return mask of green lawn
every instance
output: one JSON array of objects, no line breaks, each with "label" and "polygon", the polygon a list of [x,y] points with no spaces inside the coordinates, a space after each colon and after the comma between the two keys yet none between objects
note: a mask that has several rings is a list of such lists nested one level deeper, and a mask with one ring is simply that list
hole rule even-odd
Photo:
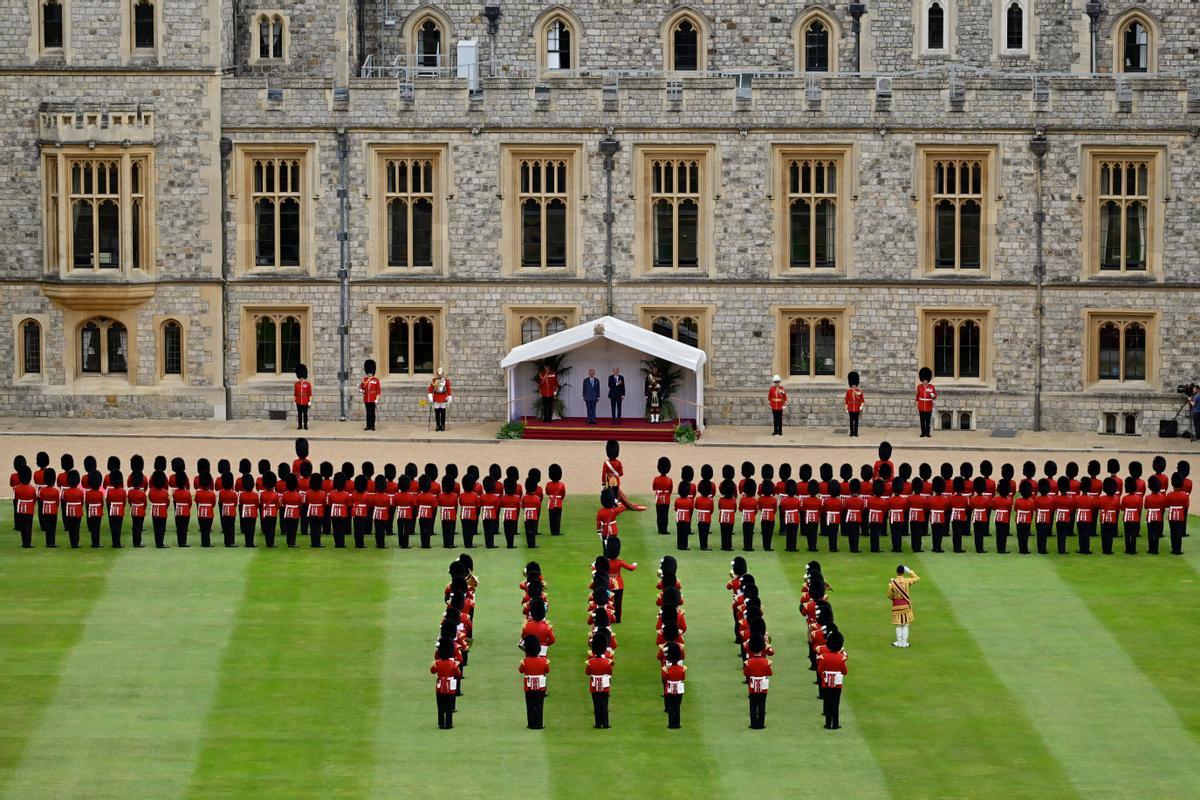
[{"label": "green lawn", "polygon": [[11,531],[0,542],[0,798],[18,800],[319,799],[454,797],[595,797],[596,791],[659,798],[734,797],[754,785],[757,798],[793,797],[831,781],[846,798],[1192,798],[1200,796],[1200,617],[1195,613],[1198,557],[923,555],[910,561],[924,579],[916,588],[912,649],[894,650],[884,587],[898,559],[892,554],[820,554],[851,659],[840,732],[823,731],[796,606],[805,554],[751,554],[777,652],[765,732],[750,731],[724,585],[730,554],[690,552],[679,560],[688,617],[689,678],[681,731],[666,730],[654,651],[654,565],[675,541],[655,534],[652,513],[621,517],[625,557],[643,564],[628,580],[608,731],[593,730],[584,672],[588,563],[596,551],[591,498],[568,500],[566,537],[544,537],[536,555],[546,573],[556,631],[545,731],[527,731],[517,671],[520,567],[531,554],[522,550],[475,551],[479,587],[475,644],[454,731],[438,731],[429,666],[451,552],[409,550],[20,550]]}]

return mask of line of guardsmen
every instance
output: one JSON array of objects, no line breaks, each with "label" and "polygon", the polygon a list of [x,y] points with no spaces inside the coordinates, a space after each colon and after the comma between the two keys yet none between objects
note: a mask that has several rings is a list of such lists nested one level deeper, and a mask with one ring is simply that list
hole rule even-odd
[{"label": "line of guardsmen", "polygon": [[837,729],[841,727],[839,715],[842,692],[845,678],[848,673],[847,655],[844,649],[844,637],[836,625],[829,595],[830,586],[823,576],[820,563],[814,560],[806,564],[805,577],[800,600],[800,611],[806,621],[810,669],[815,672],[819,698],[822,702],[826,729]]},{"label": "line of guardsmen", "polygon": [[259,460],[255,474],[249,459],[240,459],[236,474],[230,461],[221,458],[214,471],[207,459],[198,459],[195,474],[190,476],[183,458],[156,457],[148,474],[143,456],[132,456],[127,476],[118,457],[110,457],[102,474],[93,455],[85,457],[80,471],[70,453],[62,455],[55,471],[46,452],[38,452],[34,470],[22,455],[15,458],[11,481],[14,521],[24,548],[32,547],[35,518],[49,547],[56,547],[60,522],[72,547],[79,547],[82,530],[88,531],[92,548],[102,546],[102,525],[106,523],[112,547],[122,547],[125,521],[129,519],[133,547],[142,548],[145,523],[149,519],[155,547],[167,547],[167,525],[173,520],[176,546],[188,548],[192,517],[196,519],[202,548],[213,546],[213,528],[217,526],[226,547],[238,547],[238,532],[245,547],[255,547],[259,529],[267,547],[275,547],[278,534],[293,548],[299,537],[308,538],[312,547],[323,547],[323,540],[332,535],[335,547],[364,547],[372,533],[376,547],[385,548],[387,537],[396,535],[400,548],[408,548],[415,537],[422,548],[431,548],[438,525],[443,547],[455,548],[460,527],[463,547],[472,548],[481,529],[485,548],[497,548],[501,535],[507,548],[515,548],[519,529],[523,525],[526,547],[536,547],[544,507],[551,535],[560,535],[566,490],[560,465],[550,464],[545,486],[539,468],[530,469],[522,482],[517,467],[492,464],[484,477],[474,464],[460,476],[457,465],[426,465],[423,471],[411,462],[401,471],[388,463],[379,474],[373,462],[345,463],[336,472],[332,462],[312,463],[306,438],[296,439],[296,459],[273,468],[268,459]]},{"label": "line of guardsmen", "polygon": [[544,706],[547,693],[547,681],[550,670],[549,649],[556,641],[553,626],[547,621],[548,599],[540,564],[532,560],[523,569],[523,579],[518,588],[523,591],[522,610],[525,620],[517,646],[524,654],[518,668],[522,678],[527,717],[527,727],[535,730],[544,728]]},{"label": "line of guardsmen", "polygon": [[711,465],[702,465],[698,484],[692,466],[683,466],[676,487],[668,458],[660,458],[653,484],[658,534],[669,535],[668,522],[673,508],[678,550],[689,549],[694,529],[700,550],[708,550],[714,520],[717,526],[720,550],[733,551],[736,529],[740,525],[742,550],[753,551],[757,540],[764,550],[772,550],[777,524],[787,551],[796,551],[802,537],[809,552],[815,552],[822,537],[829,552],[837,552],[844,536],[851,552],[859,552],[864,539],[872,552],[881,552],[881,544],[890,538],[891,552],[902,552],[906,539],[912,552],[922,552],[928,535],[934,552],[941,552],[948,537],[954,552],[965,552],[964,542],[973,536],[976,553],[986,552],[986,540],[994,534],[997,553],[1007,553],[1010,535],[1015,532],[1019,553],[1029,553],[1032,538],[1039,554],[1046,554],[1052,536],[1061,555],[1067,553],[1067,541],[1076,537],[1079,553],[1090,555],[1092,539],[1099,535],[1103,554],[1112,554],[1114,541],[1124,538],[1124,553],[1135,554],[1144,531],[1147,553],[1157,554],[1165,533],[1170,537],[1170,553],[1181,556],[1192,487],[1189,462],[1181,460],[1168,478],[1166,458],[1157,455],[1152,462],[1153,474],[1144,478],[1142,463],[1131,461],[1123,478],[1119,461],[1109,458],[1104,474],[1099,460],[1088,461],[1083,475],[1077,462],[1068,462],[1061,475],[1055,461],[1047,461],[1040,476],[1033,461],[1024,462],[1019,480],[1012,464],[1002,464],[996,481],[992,462],[941,464],[937,476],[928,465],[893,464],[891,445],[884,441],[874,464],[863,464],[856,477],[853,465],[842,464],[836,475],[832,464],[800,465],[795,479],[789,463],[776,467],[743,462],[737,483],[733,465],[725,465],[718,484]]},{"label": "line of guardsmen", "polygon": [[473,622],[475,607],[475,596],[478,580],[473,571],[473,561],[469,554],[463,553],[449,565],[450,580],[444,591],[445,610],[439,625],[439,636],[435,643],[434,659],[429,671],[435,678],[435,693],[439,729],[453,729],[453,716],[457,709],[457,697],[463,696],[462,683],[468,663],[469,651],[473,643]]},{"label": "line of guardsmen", "polygon": [[739,556],[731,562],[730,580],[725,587],[732,592],[732,606],[734,641],[742,661],[742,675],[747,688],[749,704],[749,729],[765,729],[766,704],[773,667],[769,658],[774,652],[763,614],[761,600],[754,576],[748,572],[745,559]]}]

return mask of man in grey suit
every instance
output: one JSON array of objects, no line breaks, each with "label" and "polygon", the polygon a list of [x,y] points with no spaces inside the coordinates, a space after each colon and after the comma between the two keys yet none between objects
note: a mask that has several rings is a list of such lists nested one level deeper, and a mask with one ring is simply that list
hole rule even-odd
[{"label": "man in grey suit", "polygon": [[582,396],[586,406],[587,412],[587,424],[592,425],[596,424],[596,408],[600,395],[600,382],[596,376],[595,369],[589,369],[587,378],[583,381]]},{"label": "man in grey suit", "polygon": [[619,424],[621,417],[621,406],[626,393],[625,381],[618,368],[614,368],[613,372],[608,378],[608,396],[610,401],[611,411],[611,417],[614,424]]}]

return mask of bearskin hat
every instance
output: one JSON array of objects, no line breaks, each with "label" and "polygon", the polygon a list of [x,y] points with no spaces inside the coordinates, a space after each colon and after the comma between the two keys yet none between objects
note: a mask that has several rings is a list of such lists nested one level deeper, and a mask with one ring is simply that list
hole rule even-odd
[{"label": "bearskin hat", "polygon": [[806,485],[811,481],[813,474],[811,464],[805,463],[800,465],[798,472],[798,478],[800,483]]},{"label": "bearskin hat", "polygon": [[735,556],[731,562],[731,574],[735,576],[745,575],[747,569],[747,563],[744,557],[740,556]]},{"label": "bearskin hat", "polygon": [[918,373],[918,377],[921,382],[928,382],[932,380],[933,375],[931,369],[927,367],[921,367]]},{"label": "bearskin hat", "polygon": [[743,461],[740,470],[742,478],[751,478],[755,473],[755,467],[753,463],[749,461]]},{"label": "bearskin hat", "polygon": [[674,556],[666,555],[659,561],[659,566],[660,572],[669,572],[673,574],[677,572],[677,561]]},{"label": "bearskin hat", "polygon": [[618,441],[614,439],[608,439],[605,446],[605,451],[608,458],[613,459],[618,458],[620,450],[620,445]]},{"label": "bearskin hat", "polygon": [[921,494],[923,492],[925,485],[925,481],[918,477],[915,477],[911,482],[910,489],[912,494],[917,495]]},{"label": "bearskin hat", "polygon": [[593,562],[593,568],[596,574],[608,575],[610,571],[610,563],[608,558],[602,555],[596,557]]},{"label": "bearskin hat", "polygon": [[610,560],[618,558],[620,556],[621,548],[621,542],[619,537],[609,537],[604,544],[605,556]]},{"label": "bearskin hat", "polygon": [[671,460],[664,456],[657,459],[657,468],[660,475],[665,475],[671,470]]},{"label": "bearskin hat", "polygon": [[1160,473],[1164,472],[1167,466],[1167,461],[1163,456],[1159,455],[1153,458],[1152,463],[1152,469],[1156,472]]},{"label": "bearskin hat", "polygon": [[537,636],[531,634],[526,636],[522,639],[521,648],[527,657],[535,657],[540,655],[541,649],[541,645]]},{"label": "bearskin hat", "polygon": [[839,473],[841,480],[846,481],[850,480],[853,476],[853,469],[851,465],[847,463],[843,463],[840,468]]},{"label": "bearskin hat", "polygon": [[1110,476],[1105,478],[1103,484],[1103,490],[1106,495],[1114,495],[1118,490],[1120,486],[1116,478]]},{"label": "bearskin hat", "polygon": [[1128,471],[1130,476],[1136,478],[1141,478],[1143,474],[1143,467],[1140,461],[1131,461],[1128,466]]},{"label": "bearskin hat", "polygon": [[835,652],[841,651],[844,645],[844,636],[840,631],[836,630],[826,635],[826,646],[830,651]]},{"label": "bearskin hat", "polygon": [[833,479],[834,474],[832,465],[828,463],[822,463],[819,468],[820,480],[827,483]]},{"label": "bearskin hat", "polygon": [[298,458],[307,458],[310,451],[309,443],[306,438],[300,437],[295,440],[295,452]]},{"label": "bearskin hat", "polygon": [[791,479],[793,474],[793,469],[791,463],[782,463],[777,470],[779,480],[785,482]]},{"label": "bearskin hat", "polygon": [[722,465],[722,480],[732,480],[735,478],[736,474],[734,467],[729,464]]},{"label": "bearskin hat", "polygon": [[709,464],[703,464],[700,470],[700,476],[702,480],[707,480],[711,481],[714,476],[714,472],[713,467]]},{"label": "bearskin hat", "polygon": [[882,441],[878,447],[878,451],[879,459],[883,461],[890,460],[893,450],[892,445],[887,441]]},{"label": "bearskin hat", "polygon": [[848,385],[851,387],[855,387],[859,386],[860,382],[860,377],[858,371],[850,371],[847,376]]},{"label": "bearskin hat", "polygon": [[1119,472],[1120,468],[1120,464],[1118,460],[1114,458],[1110,458],[1107,462],[1107,472],[1110,474],[1115,474]]},{"label": "bearskin hat", "polygon": [[308,377],[308,369],[306,365],[302,363],[298,363],[295,368],[295,374],[297,379],[302,380],[306,380]]},{"label": "bearskin hat", "polygon": [[681,481],[685,483],[693,482],[695,474],[694,469],[691,465],[686,465],[681,468],[680,477]]},{"label": "bearskin hat", "polygon": [[376,361],[373,359],[367,359],[364,363],[364,372],[368,375],[375,375],[377,368]]},{"label": "bearskin hat", "polygon": [[736,485],[730,480],[726,480],[721,483],[719,491],[722,497],[727,498],[732,498],[736,496]]},{"label": "bearskin hat", "polygon": [[551,481],[561,481],[563,476],[563,471],[561,466],[555,462],[548,466],[548,475]]},{"label": "bearskin hat", "polygon": [[[602,507],[608,509],[614,508],[616,505],[616,496],[610,488],[603,488],[600,494],[600,502]],[[508,483],[506,480],[506,491]],[[514,484],[514,492],[515,490],[515,482]]]},{"label": "bearskin hat", "polygon": [[1185,477],[1190,476],[1190,462],[1184,460],[1177,462],[1176,471]]},{"label": "bearskin hat", "polygon": [[766,645],[765,638],[760,635],[751,635],[751,636],[747,643],[747,650],[753,654],[761,654],[765,649]]}]

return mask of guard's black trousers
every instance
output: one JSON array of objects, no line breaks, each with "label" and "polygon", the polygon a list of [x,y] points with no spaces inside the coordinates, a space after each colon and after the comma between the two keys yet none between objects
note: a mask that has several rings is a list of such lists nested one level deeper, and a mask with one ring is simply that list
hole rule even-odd
[{"label": "guard's black trousers", "polygon": [[512,549],[516,547],[517,525],[517,520],[503,520],[503,534],[507,548]]},{"label": "guard's black trousers", "polygon": [[[236,547],[236,517],[222,515],[220,520],[223,538],[223,543],[225,547]],[[290,522],[293,530],[292,539],[288,546],[294,546],[294,540],[295,536],[294,532],[297,520],[294,519],[290,520],[285,520],[285,524]]]},{"label": "guard's black trousers", "polygon": [[775,521],[762,521],[761,526],[762,546],[765,551],[772,551],[772,543],[775,527]]},{"label": "guard's black trousers", "polygon": [[1186,523],[1181,521],[1171,521],[1168,523],[1171,543],[1171,553],[1177,555],[1182,555],[1182,541],[1186,532]]},{"label": "guard's black trousers", "polygon": [[14,523],[16,528],[20,534],[23,548],[30,548],[33,546],[32,541],[32,526],[33,518],[32,514],[14,514]]},{"label": "guard's black trousers", "polygon": [[825,688],[823,695],[823,711],[825,718],[825,728],[840,728],[839,719],[839,711],[842,692],[842,688]]},{"label": "guard's black trousers", "polygon": [[41,513],[39,516],[39,526],[45,537],[45,541],[46,547],[56,547],[56,538],[58,519],[57,514],[47,514]]},{"label": "guard's black trousers", "polygon": [[525,700],[527,715],[527,727],[534,729],[540,729],[544,727],[543,722],[543,714],[546,691],[545,690],[525,691]]},{"label": "guard's black trousers", "polygon": [[878,522],[869,524],[870,546],[870,552],[875,553],[881,552],[880,540],[884,534],[884,523]]},{"label": "guard's black trousers", "polygon": [[751,693],[749,697],[750,728],[759,729],[765,728],[765,721],[767,693],[762,692],[760,693]]},{"label": "guard's black trousers", "polygon": [[494,519],[486,519],[482,521],[485,548],[490,549],[497,547],[496,540],[498,529],[498,521]]},{"label": "guard's black trousers", "polygon": [[619,624],[622,619],[623,598],[624,588],[612,590],[612,596],[614,611],[613,620],[613,624]]},{"label": "guard's black trousers", "polygon": [[89,533],[91,547],[98,548],[101,546],[101,526],[102,516],[87,516],[87,525]]},{"label": "guard's black trousers", "polygon": [[940,522],[931,525],[932,550],[939,553],[943,551],[943,542],[948,532],[948,523]]},{"label": "guard's black trousers", "polygon": [[[548,515],[550,534],[554,536],[561,535],[561,523],[563,508],[549,508]],[[465,533],[466,523],[464,520],[464,535]],[[470,543],[465,546],[470,546]]]},{"label": "guard's black trousers", "polygon": [[773,420],[773,435],[782,435],[783,421],[783,410],[772,410]]},{"label": "guard's black trousers", "polygon": [[352,524],[355,547],[360,549],[365,547],[366,536],[370,530],[370,525],[371,521],[369,516],[354,516]]},{"label": "guard's black trousers", "polygon": [[1007,553],[1007,543],[1010,533],[1010,527],[1008,522],[997,522],[995,525],[995,533],[997,553]]},{"label": "guard's black trousers", "polygon": [[446,408],[434,408],[435,426],[437,431],[445,431],[446,421]]},{"label": "guard's black trousers", "polygon": [[861,412],[848,412],[849,422],[849,436],[854,437],[858,437],[859,433],[859,421]]},{"label": "guard's black trousers", "polygon": [[923,437],[931,437],[932,417],[932,412],[919,412],[920,428],[920,435]]},{"label": "guard's black trousers", "polygon": [[256,546],[255,540],[257,521],[257,517],[240,517],[239,527],[243,540],[244,546],[252,548]]},{"label": "guard's black trousers", "polygon": [[707,523],[697,523],[697,531],[698,543],[701,550],[709,550],[708,542],[711,528],[711,523],[705,522]]},{"label": "guard's black trousers", "polygon": [[335,517],[330,520],[332,532],[336,548],[345,548],[347,535],[350,527],[350,519],[346,517]]},{"label": "guard's black trousers", "polygon": [[1061,555],[1067,554],[1067,541],[1073,531],[1074,526],[1072,522],[1057,522],[1056,527],[1057,553]]},{"label": "guard's black trousers", "polygon": [[600,727],[607,728],[609,725],[609,700],[610,694],[606,692],[593,692],[591,696],[593,707],[595,727]]},{"label": "guard's black trousers", "polygon": [[1023,555],[1029,554],[1029,541],[1031,533],[1031,527],[1029,523],[1017,523],[1016,528],[1016,534],[1018,545],[1019,553]]},{"label": "guard's black trousers", "polygon": [[752,522],[742,522],[742,538],[744,551],[754,551],[754,542],[755,524]]},{"label": "guard's black trousers", "polygon": [[537,540],[539,524],[538,520],[525,520],[524,526],[525,532],[526,544],[527,548],[534,548],[538,547]]},{"label": "guard's black trousers", "polygon": [[665,704],[668,720],[668,728],[673,729],[677,729],[681,727],[680,717],[683,695],[677,694],[669,694],[665,696]]},{"label": "guard's black trousers", "polygon": [[441,729],[448,729],[453,728],[453,714],[455,702],[455,695],[437,693],[436,697],[438,717],[438,727]]},{"label": "guard's black trousers", "polygon": [[419,521],[419,533],[420,547],[423,549],[430,549],[433,533],[433,527],[434,521],[432,517],[427,518],[421,518]]},{"label": "guard's black trousers", "polygon": [[1102,523],[1100,527],[1101,542],[1103,555],[1111,555],[1113,551],[1113,543],[1117,535],[1117,527],[1116,523]]},{"label": "guard's black trousers", "polygon": [[165,517],[151,517],[154,540],[156,548],[165,548],[166,524],[167,521]]},{"label": "guard's black trousers", "polygon": [[[82,517],[68,517],[64,516],[63,521],[64,527],[68,535],[69,546],[73,548],[78,548],[80,544],[80,529],[82,522]],[[165,526],[165,518],[163,522]]]},{"label": "guard's black trousers", "polygon": [[[462,522],[462,535],[464,548],[473,548],[475,539],[478,529],[478,520],[463,519]],[[554,514],[554,510],[550,510],[552,527],[553,527]]]},{"label": "guard's black trousers", "polygon": [[923,551],[923,539],[927,532],[928,522],[909,522],[910,546],[912,552],[918,553]]},{"label": "guard's black trousers", "polygon": [[1037,553],[1043,555],[1048,554],[1048,542],[1052,526],[1050,522],[1037,522],[1035,525],[1035,531],[1037,546]]},{"label": "guard's black trousers", "polygon": [[[290,518],[284,517],[280,523],[287,547],[292,548],[296,547],[297,535],[299,520],[296,518]],[[226,546],[230,546],[232,537],[226,535]]]},{"label": "guard's black trousers", "polygon": [[989,533],[989,526],[987,522],[980,522],[978,521],[973,523],[973,532],[974,536],[976,553],[982,553],[986,552],[985,545],[985,540]]},{"label": "guard's black trousers", "polygon": [[190,522],[190,516],[185,516],[175,515],[175,522],[177,546],[181,547],[185,547],[189,546],[187,541],[188,537]]},{"label": "guard's black trousers", "polygon": [[[902,552],[902,545],[908,531],[908,527],[907,522],[893,522],[889,524],[892,544],[892,552],[897,553]],[[936,532],[935,534],[935,543],[936,541]]]},{"label": "guard's black trousers", "polygon": [[266,547],[271,548],[275,548],[275,541],[277,522],[277,517],[261,517],[261,528],[265,541]]},{"label": "guard's black trousers", "polygon": [[655,505],[656,514],[657,532],[661,535],[668,535],[668,521],[670,506],[668,503],[661,503]]},{"label": "guard's black trousers", "polygon": [[731,551],[733,548],[733,523],[720,523],[720,529],[721,551]]},{"label": "guard's black trousers", "polygon": [[376,415],[376,403],[364,403],[366,420],[365,429],[368,430],[375,430]]},{"label": "guard's black trousers", "polygon": [[197,519],[201,542],[201,546],[207,548],[212,546],[211,536],[211,532],[213,524],[213,517],[198,517]]},{"label": "guard's black trousers", "polygon": [[443,547],[449,549],[455,547],[455,541],[457,534],[457,521],[454,519],[447,520],[443,519],[441,522],[441,534]]},{"label": "guard's black trousers", "polygon": [[690,522],[678,521],[676,526],[677,550],[689,550],[689,540],[691,533],[691,526]]},{"label": "guard's black trousers", "polygon": [[1137,550],[1137,543],[1140,533],[1140,522],[1125,522],[1124,526],[1125,554],[1136,554]]},{"label": "guard's black trousers", "polygon": [[951,528],[953,548],[953,552],[958,553],[966,552],[963,546],[964,540],[968,532],[968,523],[965,519],[951,522]]},{"label": "guard's black trousers", "polygon": [[819,527],[817,523],[812,523],[806,522],[801,524],[801,531],[806,541],[807,549],[808,552],[817,552],[817,539],[819,532]]},{"label": "guard's black trousers", "polygon": [[1078,547],[1079,554],[1091,554],[1091,539],[1095,536],[1096,530],[1096,523],[1092,521],[1090,522],[1077,522]]},{"label": "guard's black trousers", "polygon": [[1159,552],[1159,543],[1163,535],[1163,522],[1157,522],[1151,523],[1149,521],[1146,525],[1147,535],[1147,553],[1157,555]]},{"label": "guard's black trousers", "polygon": [[296,405],[297,411],[298,429],[307,429],[308,423],[308,418],[309,406],[305,405],[300,405]]},{"label": "guard's black trousers", "polygon": [[143,547],[142,540],[142,535],[145,518],[143,515],[138,517],[131,517],[131,532],[133,547],[138,548]]}]

